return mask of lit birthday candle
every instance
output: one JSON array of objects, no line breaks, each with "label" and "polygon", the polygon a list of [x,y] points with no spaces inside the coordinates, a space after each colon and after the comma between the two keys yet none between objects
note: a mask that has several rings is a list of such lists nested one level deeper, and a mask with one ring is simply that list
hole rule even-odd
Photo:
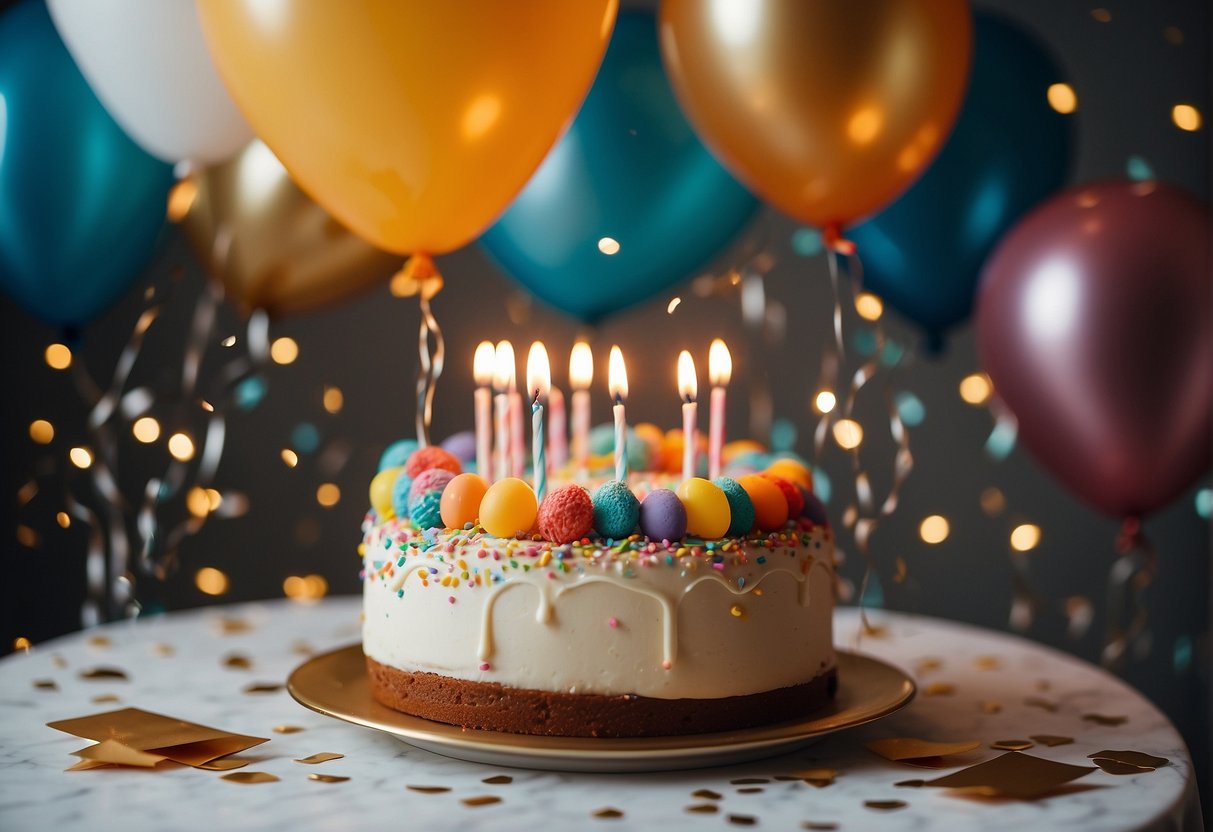
[{"label": "lit birthday candle", "polygon": [[579,342],[574,345],[570,357],[570,384],[573,390],[572,399],[572,439],[573,459],[578,478],[584,481],[588,478],[589,436],[591,419],[590,395],[589,390],[593,377],[593,356],[590,346],[584,342]]},{"label": "lit birthday candle", "polygon": [[689,480],[695,476],[695,469],[697,437],[697,377],[693,359],[689,351],[683,350],[679,356],[677,368],[678,386],[679,395],[683,402],[682,408],[683,416],[683,481]]},{"label": "lit birthday candle", "polygon": [[547,481],[547,470],[544,431],[544,400],[548,397],[550,386],[550,365],[546,350],[541,342],[536,341],[532,345],[528,354],[527,371],[527,394],[532,400],[532,453],[534,488],[538,502],[542,503],[546,493]]},{"label": "lit birthday candle", "polygon": [[482,341],[475,351],[473,362],[473,372],[476,385],[474,396],[475,418],[476,456],[477,472],[488,481],[492,481],[493,477],[491,456],[492,452],[492,385],[494,378],[495,351],[492,342]]},{"label": "lit birthday candle", "polygon": [[725,442],[726,424],[726,389],[731,377],[732,365],[730,353],[724,341],[718,338],[712,341],[709,352],[709,378],[711,387],[709,426],[709,479],[714,480],[720,476],[722,468],[722,450]]},{"label": "lit birthday candle", "polygon": [[515,356],[512,344],[508,341],[501,341],[496,345],[494,357],[494,383],[495,395],[494,400],[496,423],[496,454],[495,479],[503,479],[510,476],[510,406],[509,393],[513,385]]},{"label": "lit birthday candle", "polygon": [[609,357],[608,372],[608,388],[614,404],[613,410],[615,433],[615,479],[626,483],[628,478],[627,443],[627,432],[625,406],[628,390],[628,381],[623,357],[619,346],[612,346]]}]

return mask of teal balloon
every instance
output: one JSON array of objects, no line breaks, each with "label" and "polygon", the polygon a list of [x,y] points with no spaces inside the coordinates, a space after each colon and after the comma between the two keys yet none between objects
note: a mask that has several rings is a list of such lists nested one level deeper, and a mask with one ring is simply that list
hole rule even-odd
[{"label": "teal balloon", "polygon": [[655,18],[648,12],[621,13],[597,78],[573,124],[498,222],[480,238],[481,245],[506,272],[541,300],[575,317],[592,322],[657,295],[690,276],[727,245],[754,214],[759,203],[719,165],[694,134],[677,103],[661,63]]},{"label": "teal balloon", "polygon": [[172,167],[153,158],[128,138],[99,102],[60,39],[43,1],[26,0],[0,15],[0,288],[27,310],[48,323],[70,327],[83,325],[104,311],[134,284],[153,249],[164,222],[167,192],[173,181]]},{"label": "teal balloon", "polygon": [[1044,46],[1025,31],[997,16],[981,13],[975,14],[975,49],[970,85],[954,132],[925,174],[893,205],[869,221],[848,230],[847,236],[856,243],[863,268],[862,286],[926,330],[929,345],[941,346],[944,331],[970,316],[982,263],[1000,238],[1024,213],[1065,184],[1070,168],[1073,117],[1056,113],[1047,102],[1047,88],[1065,77]]}]

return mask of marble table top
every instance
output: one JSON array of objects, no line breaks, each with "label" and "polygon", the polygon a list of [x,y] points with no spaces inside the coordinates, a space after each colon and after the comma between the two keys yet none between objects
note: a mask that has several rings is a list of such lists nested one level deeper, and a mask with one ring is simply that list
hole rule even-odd
[{"label": "marble table top", "polygon": [[[878,612],[871,617],[885,632],[861,639],[860,649],[904,668],[916,677],[921,693],[907,709],[885,720],[836,735],[792,754],[738,766],[654,774],[599,775],[502,769],[462,762],[410,747],[390,736],[315,714],[296,704],[285,691],[251,694],[242,691],[254,683],[281,683],[309,648],[321,651],[358,641],[360,600],[341,597],[310,606],[284,601],[207,608],[111,625],[39,645],[0,661],[0,830],[210,830],[495,829],[722,829],[744,824],[767,829],[827,828],[900,830],[1199,829],[1201,817],[1189,754],[1172,724],[1138,693],[1105,672],[1072,657],[1012,636],[930,618]],[[86,741],[46,727],[46,722],[132,706],[235,732],[272,738],[240,755],[254,760],[246,769],[277,774],[279,782],[244,785],[222,781],[219,773],[168,764],[154,770],[111,768],[64,773]],[[1035,734],[1073,736],[1073,744],[1032,748],[1028,753],[1073,764],[1089,764],[1086,755],[1104,749],[1133,749],[1168,758],[1171,763],[1151,772],[1118,777],[1098,770],[1078,782],[1090,788],[1033,801],[967,797],[941,789],[894,787],[899,780],[935,777],[1001,754],[988,744]],[[930,771],[884,760],[863,747],[866,741],[889,737],[983,740],[983,747],[960,758],[954,768]],[[835,768],[838,778],[827,788],[775,777],[818,767]],[[837,611],[836,641],[854,649],[859,628],[855,610]],[[121,668],[130,679],[84,679],[80,672],[100,666]],[[293,760],[319,752],[338,752],[345,757],[317,765],[301,765]],[[891,811],[868,808],[864,802],[894,800],[907,804]],[[406,789],[407,785],[446,786],[450,791],[429,794]],[[313,772],[349,778],[330,784],[308,779]],[[1089,713],[1124,718],[1108,725],[1082,718]],[[224,660],[233,653],[246,656],[251,667],[232,666]],[[688,813],[686,806],[716,803],[715,813]],[[500,797],[498,802],[467,806],[465,798]],[[719,793],[718,801],[691,796],[701,788]],[[297,733],[273,733],[283,723],[303,727]],[[594,815],[606,807],[623,813],[611,819]],[[513,778],[510,783],[484,783],[499,774]],[[117,695],[119,703],[93,700]]]}]

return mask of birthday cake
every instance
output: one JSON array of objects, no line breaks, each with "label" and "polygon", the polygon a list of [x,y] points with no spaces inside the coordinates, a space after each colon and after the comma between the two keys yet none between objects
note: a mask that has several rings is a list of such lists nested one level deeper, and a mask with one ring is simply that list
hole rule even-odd
[{"label": "birthday cake", "polygon": [[517,477],[489,482],[474,473],[461,473],[464,463],[447,450],[398,443],[386,453],[371,487],[372,507],[363,525],[364,599],[363,643],[372,694],[378,702],[408,714],[472,729],[561,736],[638,737],[725,731],[799,718],[829,701],[837,686],[832,634],[833,538],[822,504],[813,494],[811,472],[795,460],[778,460],[761,472],[736,466],[714,481],[651,472],[581,484],[552,482],[541,502],[530,485]]}]

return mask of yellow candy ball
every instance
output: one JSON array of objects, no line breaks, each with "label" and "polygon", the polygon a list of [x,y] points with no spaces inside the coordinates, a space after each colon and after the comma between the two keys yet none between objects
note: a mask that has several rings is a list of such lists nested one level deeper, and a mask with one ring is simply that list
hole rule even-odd
[{"label": "yellow candy ball", "polygon": [[785,479],[811,492],[813,488],[813,478],[811,470],[801,463],[793,459],[784,458],[774,461],[764,472]]},{"label": "yellow candy ball", "polygon": [[442,492],[440,504],[440,512],[443,523],[447,528],[459,529],[468,523],[474,523],[478,520],[481,503],[489,487],[487,482],[476,473],[462,473],[450,480]]},{"label": "yellow candy ball", "polygon": [[755,507],[756,526],[763,531],[772,531],[782,528],[788,520],[789,509],[788,502],[780,488],[772,482],[761,475],[754,474],[740,477],[737,481],[750,497]]},{"label": "yellow candy ball", "polygon": [[393,486],[402,469],[401,467],[388,467],[377,473],[371,482],[369,489],[369,496],[371,505],[381,520],[392,519],[395,515],[393,508],[392,497]]},{"label": "yellow candy ball", "polygon": [[724,491],[704,478],[692,478],[682,482],[677,489],[677,494],[684,506],[687,516],[687,528],[688,534],[706,539],[718,539],[724,536],[730,526],[731,516],[729,504]]},{"label": "yellow candy ball", "polygon": [[535,493],[527,483],[518,478],[507,478],[498,481],[488,488],[480,504],[479,515],[480,524],[488,534],[498,537],[507,538],[513,537],[519,532],[528,533],[536,521],[538,505]]}]

